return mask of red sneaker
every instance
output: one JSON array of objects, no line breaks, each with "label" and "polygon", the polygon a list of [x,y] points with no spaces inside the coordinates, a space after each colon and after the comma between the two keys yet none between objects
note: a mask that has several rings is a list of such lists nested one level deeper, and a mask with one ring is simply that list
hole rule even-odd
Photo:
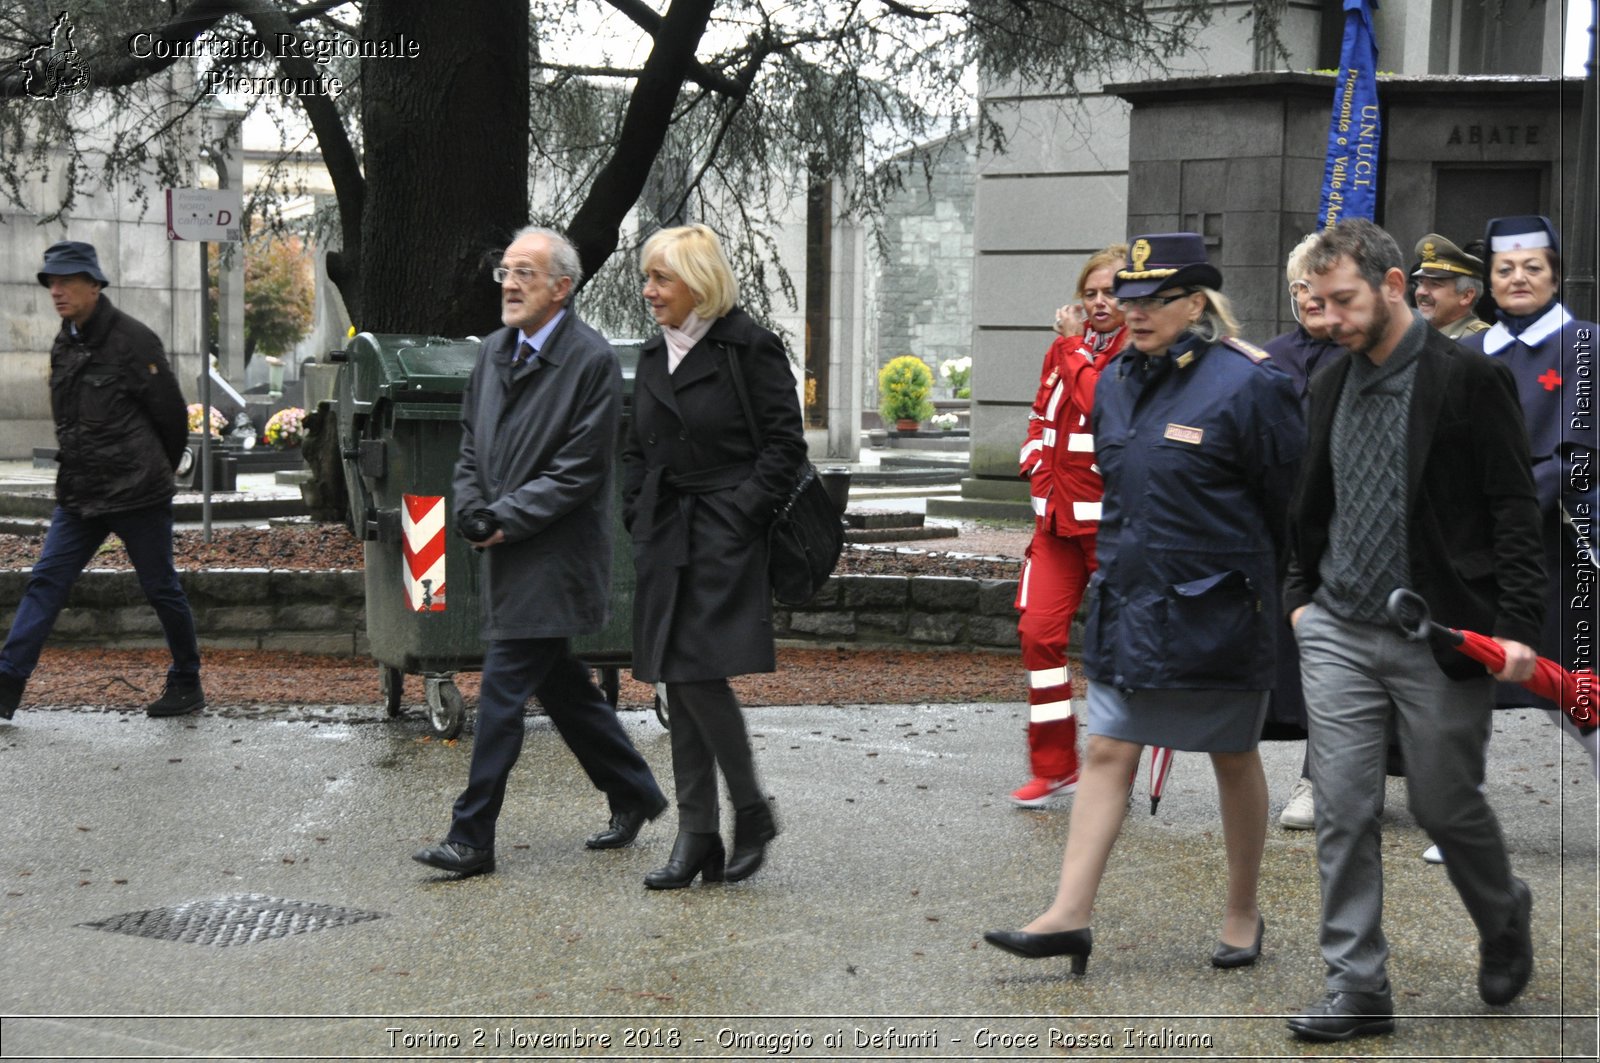
[{"label": "red sneaker", "polygon": [[1016,806],[1024,808],[1043,808],[1048,806],[1054,797],[1070,795],[1075,791],[1078,781],[1078,775],[1075,771],[1071,776],[1061,779],[1034,778],[1011,794],[1011,799]]}]

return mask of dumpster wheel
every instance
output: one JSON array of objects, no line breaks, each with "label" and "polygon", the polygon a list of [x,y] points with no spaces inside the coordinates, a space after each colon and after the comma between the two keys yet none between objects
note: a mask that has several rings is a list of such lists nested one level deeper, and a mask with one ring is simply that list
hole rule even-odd
[{"label": "dumpster wheel", "polygon": [[384,708],[388,716],[392,718],[400,715],[403,692],[404,673],[398,668],[390,666],[380,665],[380,693]]},{"label": "dumpster wheel", "polygon": [[426,683],[427,719],[435,735],[442,739],[455,739],[463,728],[465,713],[464,699],[452,679],[448,677],[428,677]]}]

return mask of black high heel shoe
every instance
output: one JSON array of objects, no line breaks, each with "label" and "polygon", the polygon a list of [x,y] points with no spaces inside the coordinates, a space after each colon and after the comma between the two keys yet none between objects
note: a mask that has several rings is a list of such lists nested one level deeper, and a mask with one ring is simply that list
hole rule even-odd
[{"label": "black high heel shoe", "polygon": [[992,931],[984,933],[984,940],[995,947],[1024,958],[1043,958],[1066,955],[1071,957],[1071,972],[1079,977],[1085,974],[1088,958],[1092,951],[1092,928],[1085,927],[1069,931],[1046,933],[1032,933],[1024,931]]},{"label": "black high heel shoe", "polygon": [[698,874],[704,883],[722,882],[724,876],[725,850],[720,836],[714,833],[708,834],[680,831],[677,835],[667,865],[648,873],[643,880],[646,888],[655,890],[676,889],[689,886]]},{"label": "black high heel shoe", "polygon": [[1260,956],[1264,931],[1264,919],[1259,916],[1254,943],[1248,946],[1238,947],[1219,942],[1211,957],[1211,963],[1214,967],[1227,969],[1254,965]]},{"label": "black high heel shoe", "polygon": [[725,879],[730,882],[740,881],[751,876],[762,866],[766,844],[776,837],[778,830],[769,804],[764,801],[760,804],[735,810],[734,847],[727,864]]}]

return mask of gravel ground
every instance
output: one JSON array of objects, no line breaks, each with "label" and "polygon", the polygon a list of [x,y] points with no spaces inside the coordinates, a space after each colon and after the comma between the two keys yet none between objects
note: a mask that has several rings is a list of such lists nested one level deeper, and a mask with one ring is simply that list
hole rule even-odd
[{"label": "gravel ground", "polygon": [[[779,670],[771,675],[741,677],[733,685],[748,705],[948,703],[1021,700],[1025,694],[1019,655],[1011,653],[809,648],[779,650]],[[273,718],[308,718],[307,691],[314,691],[316,706],[333,706],[341,723],[381,719],[376,666],[368,659],[263,651],[217,650],[206,654],[204,682],[211,713],[234,716],[263,715]],[[164,651],[47,647],[25,695],[24,711],[46,708],[133,713],[160,694],[167,658]],[[362,568],[362,546],[339,524],[288,523],[265,528],[217,528],[209,545],[198,531],[179,531],[174,540],[179,569],[260,567],[310,570]],[[850,547],[840,561],[840,573],[957,575],[980,578],[1016,578],[1029,533],[1000,527],[961,524],[961,537],[900,546]],[[28,568],[38,556],[41,538],[0,534],[0,569]],[[647,708],[654,691],[624,672],[620,699],[623,708]],[[97,568],[124,569],[130,567],[120,542],[112,538],[92,564]],[[457,683],[470,706],[476,702],[477,675],[463,673]],[[406,704],[422,703],[421,678],[407,677]]]},{"label": "gravel ground", "polygon": [[[925,704],[1023,700],[1026,685],[1018,654],[992,652],[779,648],[777,673],[740,677],[732,683],[742,702],[749,706],[817,704]],[[370,659],[283,652],[219,650],[205,654],[203,680],[211,715],[317,719],[325,709],[341,722],[371,722],[385,718],[379,702],[377,666]],[[25,694],[23,712],[45,709],[137,712],[160,694],[168,658],[165,651],[47,647]],[[619,705],[625,709],[647,709],[653,704],[653,689],[623,672]],[[462,672],[456,681],[469,707],[476,704],[478,675]],[[404,703],[416,707],[423,703],[423,679],[407,676]]]}]

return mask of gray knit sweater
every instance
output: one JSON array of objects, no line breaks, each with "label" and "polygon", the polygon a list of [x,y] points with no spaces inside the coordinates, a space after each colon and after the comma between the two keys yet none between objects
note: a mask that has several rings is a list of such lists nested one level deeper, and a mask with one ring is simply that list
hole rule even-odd
[{"label": "gray knit sweater", "polygon": [[1386,625],[1385,602],[1393,589],[1410,586],[1406,506],[1407,436],[1418,355],[1424,344],[1428,324],[1412,310],[1413,321],[1385,363],[1376,366],[1364,355],[1354,354],[1334,415],[1330,443],[1336,501],[1329,529],[1329,545],[1320,563],[1321,584],[1314,597],[1318,604],[1344,619]]}]

